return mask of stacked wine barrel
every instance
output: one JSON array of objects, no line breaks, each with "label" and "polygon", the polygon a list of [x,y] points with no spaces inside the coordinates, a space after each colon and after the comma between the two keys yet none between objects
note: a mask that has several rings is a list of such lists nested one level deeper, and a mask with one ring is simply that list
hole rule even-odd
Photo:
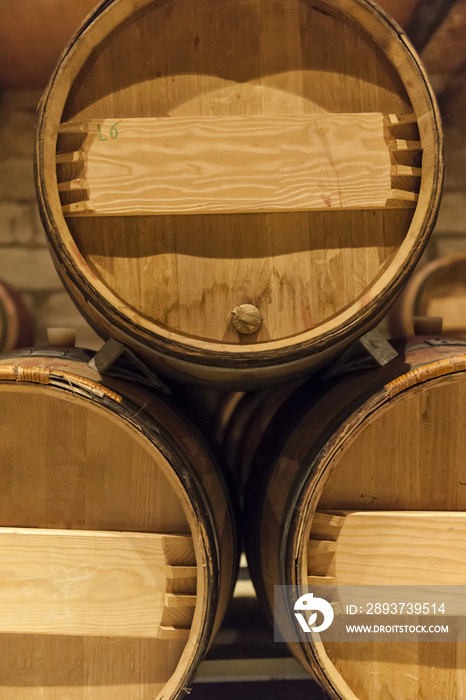
[{"label": "stacked wine barrel", "polygon": [[55,698],[58,691],[70,698],[118,699],[180,696],[188,687],[222,619],[232,592],[236,565],[236,538],[231,500],[209,451],[199,433],[170,405],[134,382],[101,377],[87,365],[91,357],[80,351],[53,348],[7,355],[0,362],[0,408],[6,437],[2,442],[2,472],[0,545],[2,549],[2,587],[0,698]]},{"label": "stacked wine barrel", "polygon": [[[176,381],[193,394],[206,390],[222,398],[210,404],[223,433],[228,459],[242,475],[248,557],[260,600],[271,609],[274,585],[303,585],[315,576],[338,582],[337,561],[324,573],[313,557],[313,543],[324,537],[316,524],[331,511],[339,526],[326,535],[335,552],[346,522],[379,516],[377,527],[389,533],[388,512],[397,511],[404,527],[410,513],[438,512],[439,521],[463,507],[457,461],[464,433],[461,406],[465,362],[459,346],[423,345],[383,367],[329,381],[328,366],[383,318],[411,276],[435,224],[443,177],[441,121],[432,91],[417,56],[401,30],[367,0],[106,0],[89,16],[65,50],[42,99],[36,143],[36,182],[39,205],[55,267],[78,308],[103,339],[118,341],[168,385]],[[196,419],[159,392],[123,377],[116,363],[107,374],[90,369],[86,353],[54,348],[7,357],[0,364],[1,409],[9,429],[2,459],[6,466],[0,534],[14,581],[34,580],[24,590],[1,581],[11,607],[0,624],[5,647],[0,674],[0,700],[54,698],[60,687],[71,700],[176,699],[186,692],[225,612],[234,585],[238,549],[233,487],[228,486]],[[430,678],[433,697],[461,698],[461,663],[409,646],[410,683],[400,677],[406,661],[397,646],[335,645],[328,649],[305,640],[292,651],[334,698],[425,700]],[[448,441],[436,447],[432,425],[448,426]],[[428,516],[415,518],[415,538]],[[449,692],[452,672],[459,681]],[[414,578],[423,567],[417,557]]]},{"label": "stacked wine barrel", "polygon": [[267,2],[258,0],[198,1],[117,0],[101,4],[69,45],[43,97],[37,140],[37,186],[39,203],[56,265],[64,284],[90,323],[103,335],[124,342],[161,371],[178,379],[226,388],[254,388],[300,376],[322,365],[377,323],[406,282],[422,252],[435,221],[442,180],[440,120],[434,98],[423,71],[404,34],[367,2],[334,0]]},{"label": "stacked wine barrel", "polygon": [[[250,474],[246,486],[245,522],[248,563],[259,598],[272,621],[274,610],[274,586],[288,586],[294,590],[343,591],[349,586],[362,586],[366,596],[371,586],[408,587],[419,593],[423,586],[438,586],[438,595],[448,587],[464,585],[464,537],[466,525],[466,504],[464,500],[464,395],[466,384],[465,342],[417,338],[400,344],[398,357],[379,369],[345,372],[335,379],[322,376],[307,381],[297,388],[242,396],[226,426],[225,442],[231,460]],[[374,641],[368,633],[363,641],[322,642],[317,635],[297,635],[289,644],[295,656],[333,698],[340,700],[371,700],[375,698],[430,700],[447,697],[460,700],[465,679],[464,661],[464,637],[460,624],[456,636],[447,643],[438,641]],[[443,615],[428,618],[422,615],[415,620],[425,625],[441,623]],[[377,623],[377,619],[367,615],[363,624]],[[390,625],[402,624],[399,617],[391,616]],[[280,621],[287,625],[282,609]]]},{"label": "stacked wine barrel", "polygon": [[31,345],[33,341],[34,325],[32,315],[27,307],[21,294],[13,287],[3,280],[0,280],[0,353],[4,353],[9,352],[17,348],[22,348]]}]

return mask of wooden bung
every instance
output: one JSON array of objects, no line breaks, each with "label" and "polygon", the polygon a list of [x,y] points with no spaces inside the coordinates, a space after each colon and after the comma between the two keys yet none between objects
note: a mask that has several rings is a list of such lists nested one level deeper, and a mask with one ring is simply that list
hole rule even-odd
[{"label": "wooden bung", "polygon": [[[65,50],[42,99],[36,145],[36,176],[39,204],[57,270],[74,301],[101,335],[125,343],[161,372],[189,382],[225,389],[251,389],[296,378],[324,364],[377,323],[406,282],[426,244],[436,218],[443,175],[441,122],[433,93],[418,58],[400,29],[366,0],[285,0],[281,3],[238,0],[214,1],[109,0],[89,17]],[[246,307],[256,309],[253,322],[237,320]]]},{"label": "wooden bung", "polygon": [[0,492],[0,610],[0,697],[5,700],[22,697],[32,700],[53,700],[60,694],[72,700],[139,700],[143,698],[178,699],[189,687],[227,608],[235,578],[237,561],[236,530],[230,496],[220,473],[198,431],[167,401],[131,382],[103,377],[88,367],[89,356],[78,349],[48,350],[20,353],[0,360],[0,416],[5,436],[0,446],[3,486]]},{"label": "wooden bung", "polygon": [[[232,461],[236,456],[238,473],[243,461],[250,475],[245,489],[245,528],[248,563],[259,597],[271,617],[274,609],[274,586],[334,585],[344,605],[344,585],[463,586],[465,574],[466,496],[464,470],[466,407],[466,356],[463,340],[440,343],[435,338],[407,346],[399,345],[399,356],[379,369],[351,371],[336,378],[312,378],[288,393],[283,389],[258,393],[252,403],[247,394],[238,401],[233,413],[234,431],[224,430]],[[398,700],[462,700],[466,674],[466,647],[460,626],[455,643],[431,642],[315,642],[308,636],[289,644],[293,654],[335,700],[371,700],[388,697]],[[248,420],[240,421],[242,403]],[[239,449],[232,449],[235,438]]]}]

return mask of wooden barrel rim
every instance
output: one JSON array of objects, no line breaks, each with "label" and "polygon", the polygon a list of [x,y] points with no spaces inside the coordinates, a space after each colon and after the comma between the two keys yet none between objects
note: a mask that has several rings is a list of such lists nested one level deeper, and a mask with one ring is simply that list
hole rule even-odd
[{"label": "wooden barrel rim", "polygon": [[423,244],[435,224],[443,175],[443,165],[441,161],[442,141],[439,113],[432,90],[426,81],[424,70],[418,64],[413,50],[404,33],[394,25],[370,3],[355,0],[349,8],[339,0],[324,0],[330,5],[347,14],[351,10],[353,20],[366,30],[365,22],[370,25],[371,36],[397,68],[409,70],[418,79],[409,81],[405,87],[413,103],[421,101],[424,106],[419,118],[422,138],[432,137],[431,149],[426,149],[426,173],[422,180],[420,196],[409,231],[395,256],[374,283],[370,302],[358,299],[334,318],[296,336],[284,340],[263,342],[252,345],[234,345],[189,338],[178,332],[165,330],[161,326],[140,317],[136,319],[134,312],[95,277],[79,252],[67,229],[58,201],[58,194],[55,190],[51,198],[44,190],[44,184],[53,172],[55,144],[49,133],[50,126],[58,125],[68,89],[90,51],[101,40],[102,36],[95,37],[93,21],[100,18],[110,23],[107,33],[132,12],[147,4],[147,0],[139,0],[129,8],[117,0],[106,0],[76,35],[66,50],[42,100],[36,149],[36,177],[39,199],[46,228],[64,266],[67,276],[74,280],[80,292],[104,312],[111,309],[119,328],[124,332],[129,320],[136,325],[133,331],[137,341],[149,340],[155,351],[168,352],[173,357],[184,359],[187,353],[200,364],[229,365],[243,367],[253,360],[268,365],[297,360],[314,352],[319,352],[344,339],[349,327],[355,333],[362,329],[389,288],[392,297],[402,288],[404,276],[413,269],[422,252]]},{"label": "wooden barrel rim", "polygon": [[[218,533],[214,524],[213,514],[200,479],[181,450],[176,439],[168,432],[167,427],[145,411],[145,404],[141,407],[132,399],[117,392],[122,385],[119,380],[105,380],[108,387],[73,372],[64,372],[53,367],[49,369],[40,364],[41,358],[50,361],[57,358],[85,365],[89,358],[79,351],[30,350],[2,356],[2,361],[17,362],[23,358],[33,361],[37,359],[38,364],[0,364],[0,386],[6,384],[24,386],[30,384],[44,386],[52,391],[75,393],[83,400],[122,419],[128,426],[139,434],[160,453],[170,468],[170,480],[172,484],[178,482],[189,506],[191,520],[196,524],[200,557],[197,568],[202,573],[203,595],[196,607],[202,607],[202,616],[198,622],[194,636],[195,644],[187,642],[178,662],[178,667],[183,660],[182,673],[178,673],[176,679],[170,678],[164,689],[168,697],[177,697],[180,691],[190,687],[209,646],[218,620],[218,606],[220,598],[219,577],[220,555]],[[226,486],[224,491],[229,518],[233,523],[235,516]],[[232,595],[236,579],[232,576],[228,598]],[[236,558],[237,543],[234,538],[233,546]],[[222,476],[219,471],[217,477],[225,485]],[[235,539],[236,532],[233,527],[232,535]],[[170,405],[170,411],[175,414],[175,410]],[[199,559],[198,551],[195,559]],[[188,653],[187,659],[182,658]]]}]

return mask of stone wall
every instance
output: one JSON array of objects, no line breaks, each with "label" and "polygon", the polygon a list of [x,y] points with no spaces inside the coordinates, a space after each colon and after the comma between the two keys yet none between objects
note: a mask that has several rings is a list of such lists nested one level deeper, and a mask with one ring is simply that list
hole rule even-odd
[{"label": "stone wall", "polygon": [[55,271],[48,248],[46,237],[39,216],[33,174],[33,156],[35,129],[37,121],[36,110],[42,91],[28,90],[4,90],[0,95],[0,277],[20,291],[35,320],[35,344],[40,345],[46,344],[47,327],[76,327],[78,345],[94,348],[101,346],[101,341],[78,312]]}]

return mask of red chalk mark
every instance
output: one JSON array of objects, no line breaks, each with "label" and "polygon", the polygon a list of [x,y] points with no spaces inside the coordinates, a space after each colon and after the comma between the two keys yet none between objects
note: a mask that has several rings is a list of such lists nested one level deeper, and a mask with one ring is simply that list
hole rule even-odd
[{"label": "red chalk mark", "polygon": [[373,295],[371,291],[367,291],[361,298],[359,302],[359,305],[361,309],[365,308],[372,300],[373,299]]}]

